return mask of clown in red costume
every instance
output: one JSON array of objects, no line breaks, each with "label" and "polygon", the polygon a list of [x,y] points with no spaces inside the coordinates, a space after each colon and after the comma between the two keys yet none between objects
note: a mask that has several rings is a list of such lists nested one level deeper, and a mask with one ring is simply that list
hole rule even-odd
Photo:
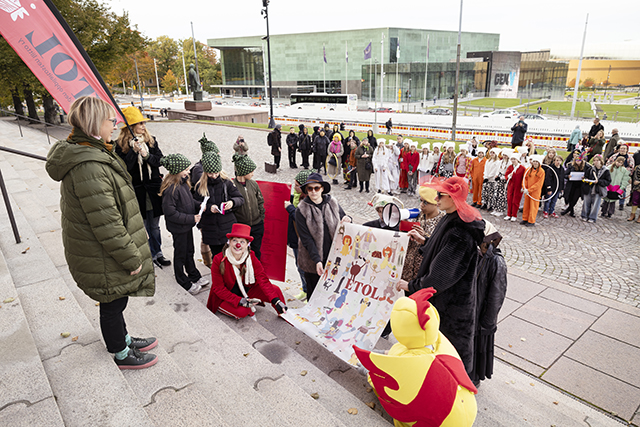
[{"label": "clown in red costume", "polygon": [[270,282],[260,262],[248,245],[253,239],[250,235],[251,227],[237,223],[232,226],[232,232],[227,234],[228,241],[222,251],[214,257],[211,269],[212,277],[212,285],[207,306],[214,313],[219,310],[226,315],[238,319],[255,315],[255,305],[262,302],[271,303],[279,315],[287,310],[284,297],[281,290]]},{"label": "clown in red costume", "polygon": [[472,426],[477,414],[477,407],[475,397],[477,390],[469,378],[456,351],[446,337],[439,332],[439,313],[427,300],[436,292],[432,287],[418,291],[409,297],[403,297],[397,300],[391,312],[391,323],[394,335],[399,341],[385,355],[369,352],[354,346],[358,358],[363,366],[369,370],[369,380],[376,392],[383,407],[394,419],[394,427],[427,427],[444,426],[467,427]]}]

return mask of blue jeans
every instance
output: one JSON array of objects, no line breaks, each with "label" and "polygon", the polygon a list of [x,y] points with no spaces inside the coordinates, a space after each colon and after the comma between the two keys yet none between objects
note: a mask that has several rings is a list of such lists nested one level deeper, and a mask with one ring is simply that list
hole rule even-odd
[{"label": "blue jeans", "polygon": [[296,248],[292,248],[294,253],[294,255],[296,262],[296,266],[300,276],[302,285],[302,288],[305,293],[307,292],[307,288],[305,276],[305,272],[298,266],[298,249]]},{"label": "blue jeans", "polygon": [[581,216],[586,219],[591,220],[594,222],[596,221],[599,208],[603,197],[599,194],[594,194],[590,193],[584,196],[583,206]]},{"label": "blue jeans", "polygon": [[544,202],[543,212],[549,213],[550,214],[555,212],[555,209],[556,203],[558,199],[559,192],[556,192],[554,196],[551,199]]},{"label": "blue jeans", "polygon": [[625,199],[627,194],[626,189],[625,189],[620,197],[621,197],[619,200],[619,206],[621,209],[624,208],[624,205],[626,201],[626,199]]},{"label": "blue jeans", "polygon": [[146,230],[148,235],[148,241],[152,257],[154,260],[159,257],[163,255],[161,251],[161,233],[159,225],[160,216],[154,217],[152,210],[147,211],[143,221]]}]

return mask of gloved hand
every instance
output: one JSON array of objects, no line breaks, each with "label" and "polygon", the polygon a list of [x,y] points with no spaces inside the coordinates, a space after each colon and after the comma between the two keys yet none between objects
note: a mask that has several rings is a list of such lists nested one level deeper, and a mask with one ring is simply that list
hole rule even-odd
[{"label": "gloved hand", "polygon": [[275,298],[271,301],[275,308],[278,313],[278,314],[282,314],[288,310],[288,308],[279,298]]},{"label": "gloved hand", "polygon": [[240,301],[238,305],[249,309],[250,305],[247,299],[243,297]]}]

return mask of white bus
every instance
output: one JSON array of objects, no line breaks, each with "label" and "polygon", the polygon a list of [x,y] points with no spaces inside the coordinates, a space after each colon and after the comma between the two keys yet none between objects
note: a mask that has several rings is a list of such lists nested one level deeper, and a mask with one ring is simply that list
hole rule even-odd
[{"label": "white bus", "polygon": [[337,94],[315,93],[311,93],[307,94],[292,94],[290,100],[291,108],[300,109],[326,109],[330,111],[357,111],[357,95],[353,94]]}]

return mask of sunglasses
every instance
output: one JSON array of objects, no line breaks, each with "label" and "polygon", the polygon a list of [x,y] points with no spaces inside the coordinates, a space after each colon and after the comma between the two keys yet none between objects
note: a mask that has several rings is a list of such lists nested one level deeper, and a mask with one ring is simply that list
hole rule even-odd
[{"label": "sunglasses", "polygon": [[444,197],[445,196],[449,196],[449,194],[445,193],[437,192],[437,197],[440,198]]},{"label": "sunglasses", "polygon": [[118,121],[118,119],[116,118],[112,118],[114,119],[106,119],[111,122],[112,122],[113,126],[115,127],[117,125]]},{"label": "sunglasses", "polygon": [[307,192],[314,192],[319,191],[324,187],[320,186],[316,186],[310,187],[312,186],[307,186]]}]

